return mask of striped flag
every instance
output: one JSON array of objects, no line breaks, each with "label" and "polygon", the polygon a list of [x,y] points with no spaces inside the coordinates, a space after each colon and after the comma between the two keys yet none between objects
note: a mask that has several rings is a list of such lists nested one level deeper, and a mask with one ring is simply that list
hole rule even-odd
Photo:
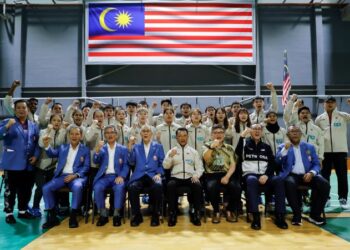
[{"label": "striped flag", "polygon": [[175,64],[243,64],[254,64],[253,17],[253,4],[232,3],[224,1],[200,2],[196,1],[165,3],[106,3],[102,4],[96,3],[88,3],[88,24],[87,63],[132,64],[156,64],[160,63]]},{"label": "striped flag", "polygon": [[291,88],[291,81],[288,67],[287,56],[287,52],[285,49],[284,54],[284,62],[283,79],[283,88],[282,105],[284,106],[286,105],[288,100],[289,92]]}]

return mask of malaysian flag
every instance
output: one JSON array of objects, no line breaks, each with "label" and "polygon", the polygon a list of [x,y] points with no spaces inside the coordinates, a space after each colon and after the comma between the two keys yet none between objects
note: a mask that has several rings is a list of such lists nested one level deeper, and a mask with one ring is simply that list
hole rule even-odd
[{"label": "malaysian flag", "polygon": [[219,1],[202,2],[192,1],[185,2],[141,3],[88,3],[88,24],[87,63],[134,64],[155,64],[159,63],[176,64],[240,64],[245,63],[254,64],[253,27],[253,8],[252,4],[231,3],[223,0]]},{"label": "malaysian flag", "polygon": [[287,58],[287,52],[285,49],[284,54],[284,62],[283,79],[283,88],[282,105],[284,106],[286,105],[288,100],[289,92],[291,88],[291,81],[289,73]]}]

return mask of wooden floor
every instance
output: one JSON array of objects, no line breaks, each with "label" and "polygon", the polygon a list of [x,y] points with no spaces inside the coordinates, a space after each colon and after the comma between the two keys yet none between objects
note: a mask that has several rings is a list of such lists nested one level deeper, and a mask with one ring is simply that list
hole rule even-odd
[{"label": "wooden floor", "polygon": [[287,249],[335,249],[339,250],[346,249],[350,249],[350,243],[324,230],[305,221],[301,227],[291,226],[288,217],[289,230],[281,230],[276,227],[270,218],[262,218],[262,230],[256,231],[250,229],[250,224],[246,222],[244,217],[240,218],[239,223],[229,223],[223,220],[220,224],[216,225],[212,224],[210,219],[200,227],[193,227],[189,221],[188,216],[179,216],[177,227],[169,228],[166,222],[158,227],[154,228],[150,227],[150,221],[148,217],[144,217],[145,222],[136,228],[131,228],[128,220],[119,228],[113,227],[111,221],[105,226],[101,228],[91,224],[85,224],[81,220],[79,229],[68,229],[68,219],[64,220],[61,225],[50,230],[34,241],[27,245],[24,249],[81,249],[130,249],[140,250],[171,249],[177,250],[192,249],[214,250],[243,249]]}]

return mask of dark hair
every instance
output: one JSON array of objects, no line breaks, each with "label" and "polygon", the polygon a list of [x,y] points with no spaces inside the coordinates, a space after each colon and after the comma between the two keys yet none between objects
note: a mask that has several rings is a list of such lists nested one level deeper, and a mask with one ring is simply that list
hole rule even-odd
[{"label": "dark hair", "polygon": [[173,105],[171,100],[169,99],[162,99],[161,101],[161,105],[166,102],[170,105],[172,106]]},{"label": "dark hair", "polygon": [[213,106],[207,106],[205,110],[206,113],[208,109],[211,108],[213,108],[216,112],[216,108]]},{"label": "dark hair", "polygon": [[110,104],[107,104],[103,109],[104,112],[106,109],[112,109],[114,112],[114,106]]},{"label": "dark hair", "polygon": [[245,108],[240,108],[237,113],[235,118],[235,122],[234,126],[236,133],[240,133],[241,132],[240,129],[240,125],[239,114],[242,112],[246,112],[248,116],[247,121],[247,127],[251,127],[251,121],[250,119],[248,110]]},{"label": "dark hair", "polygon": [[176,130],[176,137],[178,134],[179,133],[183,131],[187,133],[185,134],[188,134],[188,130],[186,128],[182,127],[181,127]]},{"label": "dark hair", "polygon": [[83,134],[83,132],[82,128],[74,124],[71,124],[68,129],[69,129],[68,132],[69,135],[72,129],[78,129],[81,135]]},{"label": "dark hair", "polygon": [[229,124],[226,111],[224,107],[220,107],[216,109],[215,112],[214,120],[214,124],[218,124],[217,115],[218,111],[222,111],[225,115],[224,121],[223,121],[225,129],[227,129]]},{"label": "dark hair", "polygon": [[171,111],[174,115],[175,113],[174,109],[170,108],[166,108],[163,110],[163,114],[167,113],[166,112],[166,111],[171,110]]},{"label": "dark hair", "polygon": [[211,132],[213,133],[214,130],[220,129],[224,131],[226,130],[225,127],[219,124],[214,124],[212,127]]},{"label": "dark hair", "polygon": [[139,104],[143,106],[146,105],[148,107],[149,107],[148,103],[144,100],[140,101]]},{"label": "dark hair", "polygon": [[33,101],[37,103],[38,103],[38,99],[31,97],[33,98],[28,99],[27,101],[28,103]]},{"label": "dark hair", "polygon": [[183,106],[189,106],[190,110],[192,108],[191,104],[190,104],[186,102],[187,103],[183,103],[180,105],[180,109],[182,109]]},{"label": "dark hair", "polygon": [[298,115],[304,110],[306,110],[310,112],[311,113],[310,109],[308,108],[310,107],[304,106],[298,109]]},{"label": "dark hair", "polygon": [[233,101],[231,105],[231,109],[233,106],[234,105],[240,105],[238,106],[242,107],[242,104],[241,103],[237,101]]},{"label": "dark hair", "polygon": [[16,108],[17,104],[20,103],[25,103],[27,106],[27,102],[23,99],[20,99],[14,102],[14,108]]},{"label": "dark hair", "polygon": [[49,121],[51,122],[54,117],[56,116],[60,117],[62,123],[63,119],[62,115],[56,114],[52,114],[50,117]]},{"label": "dark hair", "polygon": [[51,109],[55,108],[54,107],[58,105],[62,107],[61,108],[64,106],[60,103],[58,102],[56,102],[52,104]]},{"label": "dark hair", "polygon": [[78,109],[75,109],[72,114],[72,118],[76,113],[79,113],[83,114],[82,110]]}]

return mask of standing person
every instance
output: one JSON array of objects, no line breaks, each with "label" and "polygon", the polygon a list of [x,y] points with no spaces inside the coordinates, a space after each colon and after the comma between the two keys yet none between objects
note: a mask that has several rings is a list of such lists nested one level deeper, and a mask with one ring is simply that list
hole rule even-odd
[{"label": "standing person", "polygon": [[279,177],[284,178],[285,186],[286,196],[293,213],[292,225],[298,226],[302,225],[301,218],[302,206],[301,197],[302,193],[298,189],[298,185],[306,185],[311,187],[311,195],[310,214],[309,221],[317,225],[323,225],[326,223],[325,219],[320,216],[323,211],[329,195],[330,189],[329,182],[319,174],[320,170],[320,164],[314,146],[311,144],[301,141],[301,129],[295,126],[289,126],[287,133],[290,142],[288,142],[279,146],[276,156],[276,160],[282,167]]},{"label": "standing person", "polygon": [[128,101],[126,104],[126,114],[127,112],[126,119],[126,125],[130,128],[132,127],[134,123],[137,123],[137,106],[138,104],[134,101]]},{"label": "standing person", "polygon": [[271,105],[268,110],[264,110],[264,104],[265,106],[264,98],[261,96],[256,96],[253,100],[254,112],[250,114],[250,119],[252,123],[252,124],[261,123],[265,120],[266,113],[269,111],[273,111],[277,113],[278,111],[278,107],[276,91],[272,83],[267,83],[266,86],[271,92]]},{"label": "standing person", "polygon": [[[232,141],[232,145],[234,149],[237,147],[240,137],[241,133],[247,128],[251,127],[252,124],[251,123],[248,110],[245,108],[240,108],[237,113],[236,115],[235,122],[232,127],[233,135]],[[249,137],[251,137],[250,136],[249,132],[246,136]]]},{"label": "standing person", "polygon": [[[148,120],[149,110],[147,109],[142,107],[137,110],[137,123],[134,123],[132,127],[129,130],[128,140],[130,140],[131,137],[135,137],[136,139],[136,143],[140,143],[142,140],[140,132],[143,125],[144,125],[148,124],[149,118]],[[152,132],[155,136],[156,132],[156,129],[152,126],[151,125],[152,131]]]},{"label": "standing person", "polygon": [[50,143],[51,138],[48,136],[43,138],[43,141],[47,155],[52,158],[58,158],[57,168],[56,168],[53,179],[43,186],[43,194],[45,205],[47,212],[47,221],[42,226],[44,230],[55,226],[59,224],[59,220],[57,218],[55,209],[56,203],[55,199],[56,191],[64,187],[68,187],[72,192],[72,202],[69,223],[69,228],[74,228],[78,227],[77,214],[81,204],[83,191],[84,186],[87,180],[86,174],[88,174],[90,165],[90,156],[89,149],[84,145],[80,143],[82,134],[82,132],[80,128],[76,126],[72,126],[68,132],[70,139],[70,144],[64,144],[55,149],[51,148]]},{"label": "standing person", "polygon": [[229,123],[234,124],[235,122],[236,117],[238,112],[240,108],[244,108],[243,107],[241,103],[237,101],[233,101],[231,105],[230,110],[232,115],[233,116],[229,118]]},{"label": "standing person", "polygon": [[152,140],[152,128],[148,125],[144,125],[141,129],[142,142],[135,145],[135,140],[130,140],[128,145],[129,155],[128,161],[130,166],[136,166],[130,178],[128,189],[132,213],[130,224],[133,227],[137,227],[143,220],[140,209],[140,193],[146,188],[150,188],[150,204],[152,208],[151,226],[159,226],[159,213],[162,197],[162,176],[164,172],[163,169],[164,151],[162,145]]},{"label": "standing person", "polygon": [[126,146],[128,145],[128,137],[130,129],[126,124],[126,112],[124,109],[120,108],[116,110],[115,115],[116,119],[116,123],[115,125],[117,129],[118,134],[118,138],[117,140],[118,144]]},{"label": "standing person", "polygon": [[175,123],[179,124],[181,127],[185,127],[190,121],[190,116],[192,107],[191,104],[187,103],[183,103],[180,105],[180,109],[182,116],[180,118],[176,119],[175,118]]},{"label": "standing person", "polygon": [[347,154],[348,150],[347,137],[347,126],[350,120],[350,114],[345,112],[338,111],[336,100],[333,96],[328,96],[324,104],[324,108],[325,112],[317,117],[314,123],[321,128],[324,133],[325,146],[324,151],[324,159],[322,165],[322,169],[321,173],[328,181],[330,178],[332,168],[334,167],[336,172],[338,183],[338,197],[340,205],[342,209],[348,209],[349,207],[347,200],[348,194],[347,164]]},{"label": "standing person", "polygon": [[169,205],[169,215],[168,226],[172,227],[176,225],[177,219],[176,211],[178,199],[177,194],[177,189],[180,187],[186,187],[190,188],[194,211],[190,211],[190,221],[196,226],[201,226],[200,217],[200,208],[202,200],[202,187],[200,181],[203,171],[204,171],[202,161],[199,156],[198,152],[187,144],[188,140],[188,132],[186,128],[180,128],[176,130],[177,145],[168,152],[164,160],[163,165],[165,169],[171,169],[171,176],[169,181],[167,184],[167,198]]},{"label": "standing person", "polygon": [[203,115],[204,121],[203,119],[203,124],[209,128],[213,126],[215,117],[216,109],[212,106],[207,106],[205,110],[205,115]]},{"label": "standing person", "polygon": [[57,158],[49,158],[45,151],[45,147],[43,142],[43,138],[48,136],[53,139],[50,142],[50,146],[55,149],[66,142],[66,130],[61,127],[63,121],[60,115],[55,114],[50,117],[48,128],[40,131],[39,144],[41,151],[40,157],[38,163],[34,172],[35,174],[35,181],[36,187],[34,195],[33,204],[31,211],[34,217],[41,217],[40,202],[43,195],[42,190],[43,186],[53,178],[57,162]]},{"label": "standing person", "polygon": [[[173,105],[171,100],[169,99],[165,99],[161,100],[161,113],[157,116],[153,116],[151,124],[152,125],[155,127],[156,127],[161,124],[164,123],[163,115],[166,108],[167,109],[172,108]],[[156,106],[157,105],[152,105],[152,112],[153,114],[153,110]]]},{"label": "standing person", "polygon": [[204,125],[201,123],[202,119],[202,115],[201,111],[197,108],[195,108],[191,113],[191,123],[186,126],[186,127],[188,131],[188,145],[195,149],[199,154],[200,158],[202,158],[203,149],[204,143],[208,141],[210,137],[208,128]]},{"label": "standing person", "polygon": [[241,188],[239,178],[235,175],[236,169],[235,151],[231,145],[224,143],[225,128],[222,126],[217,124],[212,127],[211,136],[212,134],[212,140],[204,144],[203,158],[205,163],[205,175],[208,195],[213,208],[212,224],[220,223],[220,208],[219,210],[220,193],[221,189],[224,189],[224,194],[228,203],[226,210],[226,220],[229,222],[236,222],[238,219],[237,215],[239,200],[240,202]]},{"label": "standing person", "polygon": [[96,225],[99,226],[104,226],[108,221],[108,214],[105,205],[105,190],[112,187],[114,195],[114,201],[113,226],[121,226],[121,220],[122,216],[121,211],[124,205],[126,184],[129,172],[129,168],[127,162],[128,152],[127,148],[121,145],[117,144],[117,131],[115,127],[110,125],[105,128],[104,132],[107,142],[105,145],[103,140],[97,144],[94,155],[94,162],[100,165],[99,171],[94,179],[93,187],[96,205],[100,213],[99,219]]},{"label": "standing person", "polygon": [[233,137],[232,129],[231,129],[233,124],[229,123],[226,111],[224,107],[218,107],[215,112],[214,125],[219,125],[224,127],[225,129],[225,143],[230,144],[232,143],[232,135]]},{"label": "standing person", "polygon": [[273,156],[275,156],[277,152],[278,146],[283,143],[287,141],[286,131],[285,129],[279,126],[278,122],[277,113],[273,111],[271,111],[266,114],[266,125],[263,130],[262,141],[269,145],[270,146],[272,150]]},{"label": "standing person", "polygon": [[5,170],[5,174],[8,186],[4,201],[5,203],[6,223],[11,224],[16,223],[13,212],[16,196],[17,194],[18,204],[18,218],[29,219],[33,216],[27,211],[33,186],[33,168],[40,154],[40,150],[38,145],[39,133],[37,125],[31,121],[27,119],[28,115],[28,108],[25,100],[17,100],[14,104],[15,117],[3,120],[0,124],[0,139],[3,140],[3,153],[2,160],[0,164],[0,169]]},{"label": "standing person", "polygon": [[[282,229],[287,229],[288,225],[285,221],[285,215],[286,211],[285,206],[285,191],[283,178],[274,175],[275,165],[275,158],[269,145],[261,141],[262,133],[262,128],[261,124],[255,124],[250,128],[246,128],[242,133],[238,144],[236,150],[237,155],[239,155],[242,168],[242,175],[246,187],[247,205],[247,212],[253,213],[253,220],[250,227],[255,230],[260,230],[261,226],[259,209],[260,187],[265,187],[265,198],[267,192],[271,190],[275,195],[276,199],[275,216],[275,224]],[[252,134],[250,138],[246,139],[248,133]]]},{"label": "standing person", "polygon": [[63,107],[61,103],[56,102],[52,104],[51,108],[49,108],[49,104],[53,102],[53,99],[49,97],[45,99],[45,101],[41,106],[39,114],[39,119],[38,117],[39,124],[42,129],[46,128],[49,122],[49,120],[52,114],[57,114],[62,116],[63,118],[64,116]]}]

